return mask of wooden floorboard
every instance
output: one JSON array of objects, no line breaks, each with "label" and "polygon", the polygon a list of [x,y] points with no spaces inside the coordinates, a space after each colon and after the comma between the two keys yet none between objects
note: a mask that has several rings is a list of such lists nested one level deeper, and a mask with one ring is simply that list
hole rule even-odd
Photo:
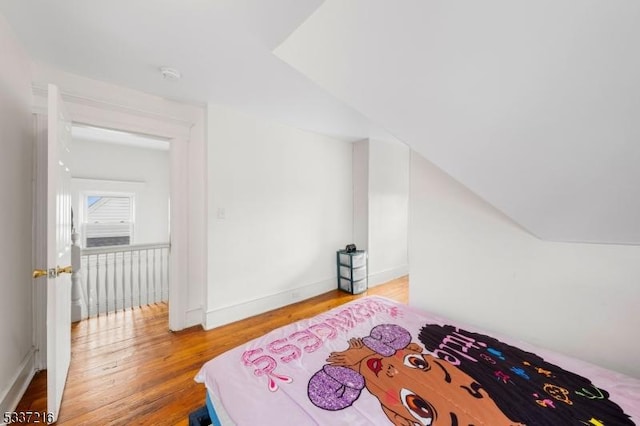
[{"label": "wooden floorboard", "polygon": [[[226,351],[279,327],[301,319],[307,318],[365,295],[380,295],[408,304],[408,278],[404,277],[370,289],[362,295],[351,295],[337,290],[279,309],[205,332],[200,326],[173,333],[168,330],[168,310],[166,304],[158,304],[75,323],[72,327],[72,353],[70,370],[58,422],[61,425],[187,425],[188,414],[204,403],[204,386],[194,382],[193,378],[204,362]],[[17,411],[46,411],[46,371],[36,375],[18,406]]]}]

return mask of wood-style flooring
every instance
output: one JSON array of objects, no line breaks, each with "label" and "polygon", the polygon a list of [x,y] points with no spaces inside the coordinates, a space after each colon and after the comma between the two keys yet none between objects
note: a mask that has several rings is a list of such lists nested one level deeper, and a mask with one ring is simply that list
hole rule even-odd
[{"label": "wood-style flooring", "polygon": [[[194,376],[206,361],[226,351],[286,324],[312,316],[367,294],[381,295],[404,303],[408,303],[408,278],[404,277],[370,289],[362,295],[351,295],[337,290],[285,307],[208,331],[198,326],[178,332],[168,331],[168,310],[166,304],[158,304],[78,322],[72,325],[72,351],[71,364],[59,418],[57,424],[62,425],[188,425],[188,413],[203,405],[205,391],[203,385],[194,382]],[[39,372],[27,390],[16,411],[46,411],[46,372]]]}]

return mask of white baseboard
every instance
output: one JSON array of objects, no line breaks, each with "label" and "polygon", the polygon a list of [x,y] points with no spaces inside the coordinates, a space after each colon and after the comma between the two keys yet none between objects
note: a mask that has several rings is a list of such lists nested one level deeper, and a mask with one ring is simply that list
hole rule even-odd
[{"label": "white baseboard", "polygon": [[76,322],[86,318],[87,317],[86,313],[82,312],[86,309],[82,309],[84,308],[84,304],[80,301],[72,301],[71,308],[71,323]]},{"label": "white baseboard", "polygon": [[199,308],[188,309],[185,315],[185,328],[192,327],[192,326],[201,325],[203,322],[203,311],[201,307],[197,307]]},{"label": "white baseboard", "polygon": [[35,348],[31,348],[26,356],[18,368],[16,373],[12,380],[0,395],[0,413],[16,411],[15,410],[35,374]]},{"label": "white baseboard", "polygon": [[392,280],[409,274],[409,265],[408,264],[382,271],[369,274],[368,279],[368,287],[374,287]]},{"label": "white baseboard", "polygon": [[256,315],[294,303],[335,289],[337,286],[336,277],[330,279],[271,295],[236,304],[207,311],[205,320],[204,327],[207,330]]}]

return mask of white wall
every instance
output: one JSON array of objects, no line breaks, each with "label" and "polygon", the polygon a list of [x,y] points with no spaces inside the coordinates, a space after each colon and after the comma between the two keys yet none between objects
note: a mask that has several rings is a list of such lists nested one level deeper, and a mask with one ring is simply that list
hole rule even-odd
[{"label": "white wall", "polygon": [[353,242],[358,249],[368,249],[369,245],[369,144],[369,140],[361,140],[353,143],[352,171],[353,189]]},{"label": "white wall", "polygon": [[351,172],[352,150],[351,144],[253,117],[214,105],[209,105],[208,114],[208,297],[207,328],[236,320],[322,293],[336,287],[335,251],[351,241],[352,235],[352,181]]},{"label": "white wall", "polygon": [[410,304],[487,329],[503,333],[635,376],[640,378],[640,342],[637,338],[640,322],[638,307],[640,299],[640,246],[630,246],[543,242],[520,228],[505,216],[416,153],[411,154],[410,237]]},{"label": "white wall", "polygon": [[0,123],[0,146],[2,150],[0,157],[0,198],[4,206],[0,209],[0,256],[2,263],[0,270],[0,378],[0,413],[13,410],[30,378],[33,366],[32,321],[32,201],[33,123],[31,113],[31,73],[29,59],[15,40],[4,17],[0,15]]},{"label": "white wall", "polygon": [[409,147],[398,141],[386,141],[367,139],[353,144],[354,225],[354,241],[358,248],[368,250],[368,286],[374,286],[408,274],[408,214],[409,192]]},{"label": "white wall", "polygon": [[165,242],[169,241],[169,189],[170,179],[169,152],[155,149],[148,149],[84,140],[73,140],[70,162],[73,179],[72,185],[74,209],[77,213],[76,219],[80,217],[82,199],[78,196],[81,191],[130,192],[135,195],[135,226],[133,243],[138,244]]},{"label": "white wall", "polygon": [[409,188],[409,164],[410,151],[407,146],[399,142],[380,141],[371,139],[369,143],[369,259],[369,285],[376,285],[407,274],[409,269],[408,260],[408,222]]}]

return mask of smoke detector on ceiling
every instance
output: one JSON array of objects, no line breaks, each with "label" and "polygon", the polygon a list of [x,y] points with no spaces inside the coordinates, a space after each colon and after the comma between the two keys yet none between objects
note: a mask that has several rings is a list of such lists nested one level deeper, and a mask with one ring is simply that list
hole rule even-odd
[{"label": "smoke detector on ceiling", "polygon": [[162,67],[161,66],[160,71],[164,79],[167,80],[178,81],[181,77],[181,73],[177,70],[173,68],[167,67]]}]

